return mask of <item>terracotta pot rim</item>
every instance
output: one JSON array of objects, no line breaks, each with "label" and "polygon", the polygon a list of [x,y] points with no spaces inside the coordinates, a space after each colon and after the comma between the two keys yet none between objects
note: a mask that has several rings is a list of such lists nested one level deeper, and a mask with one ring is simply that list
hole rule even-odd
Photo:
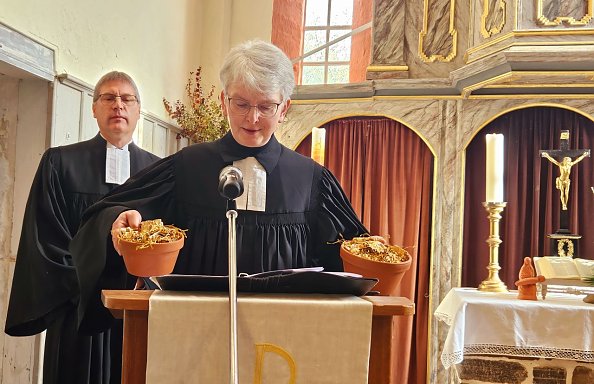
[{"label": "terracotta pot rim", "polygon": [[380,292],[381,295],[394,295],[405,273],[408,272],[412,264],[412,256],[405,250],[408,255],[408,260],[398,263],[391,263],[369,260],[353,254],[341,246],[340,251],[340,255],[343,262],[344,270],[350,272],[357,273],[365,277],[372,278],[378,278],[378,282],[374,289]]},{"label": "terracotta pot rim", "polygon": [[380,261],[373,260],[358,256],[349,251],[341,245],[340,250],[340,255],[344,258],[345,254],[348,259],[353,261],[358,264],[370,264],[375,265],[379,267],[383,267],[388,268],[396,266],[403,266],[412,263],[412,257],[408,251],[404,250],[408,256],[408,260],[396,263],[392,263]]},{"label": "terracotta pot rim", "polygon": [[[139,251],[148,250],[152,249],[156,247],[170,246],[175,245],[172,249],[179,247],[178,249],[182,249],[184,242],[184,237],[180,237],[182,238],[170,242],[162,243],[155,243],[145,248],[139,249],[137,250]],[[129,246],[140,245],[140,243],[138,243],[122,239],[117,240],[121,243],[124,243]]]}]

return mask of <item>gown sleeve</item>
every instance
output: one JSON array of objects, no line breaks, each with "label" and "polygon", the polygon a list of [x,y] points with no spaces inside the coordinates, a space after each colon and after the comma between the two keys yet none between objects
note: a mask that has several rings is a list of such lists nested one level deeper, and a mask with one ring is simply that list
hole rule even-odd
[{"label": "gown sleeve", "polygon": [[175,162],[173,156],[169,156],[142,171],[115,189],[88,209],[83,216],[80,228],[70,244],[71,251],[80,289],[80,299],[78,309],[79,325],[84,331],[93,332],[108,328],[113,319],[109,312],[101,303],[101,289],[126,289],[128,277],[122,257],[117,254],[113,247],[110,233],[112,224],[121,212],[132,209],[138,210],[142,216],[143,220],[159,218],[169,225],[175,213],[175,188],[174,178]]},{"label": "gown sleeve", "polygon": [[75,301],[78,295],[78,284],[75,270],[71,262],[68,246],[72,236],[67,220],[68,204],[73,204],[65,199],[57,168],[60,164],[56,150],[49,150],[44,153],[34,178],[26,205],[13,280],[5,328],[6,333],[13,336],[23,336],[36,334],[46,329],[56,313],[69,302]]},{"label": "gown sleeve", "polygon": [[353,209],[349,200],[334,175],[324,167],[320,180],[318,202],[319,205],[317,219],[317,238],[316,242],[314,264],[322,266],[327,270],[332,271],[343,271],[342,264],[339,254],[340,245],[337,240],[344,239],[348,239],[368,233],[368,231],[362,223]]}]

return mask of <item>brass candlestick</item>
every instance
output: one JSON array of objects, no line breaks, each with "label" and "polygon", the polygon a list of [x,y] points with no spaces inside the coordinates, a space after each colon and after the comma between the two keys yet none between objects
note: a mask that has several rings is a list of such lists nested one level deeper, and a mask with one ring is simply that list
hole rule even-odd
[{"label": "brass candlestick", "polygon": [[489,244],[489,264],[486,269],[489,271],[487,280],[482,281],[478,288],[479,291],[492,292],[507,292],[508,290],[505,284],[499,279],[499,271],[501,268],[499,265],[498,256],[499,244],[502,242],[499,236],[499,224],[501,217],[500,213],[501,213],[506,205],[506,202],[483,202],[483,205],[488,213],[490,232],[489,238],[485,241]]}]

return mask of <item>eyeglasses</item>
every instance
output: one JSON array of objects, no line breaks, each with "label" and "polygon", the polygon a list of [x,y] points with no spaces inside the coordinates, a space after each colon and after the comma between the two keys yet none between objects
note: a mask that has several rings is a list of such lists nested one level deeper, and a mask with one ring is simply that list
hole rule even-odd
[{"label": "eyeglasses", "polygon": [[260,116],[265,117],[271,117],[275,115],[281,103],[266,103],[254,105],[250,105],[247,101],[239,98],[232,98],[228,97],[229,107],[231,114],[240,115],[245,115],[249,113],[252,108],[256,108]]},{"label": "eyeglasses", "polygon": [[118,95],[113,94],[109,93],[105,93],[99,95],[98,99],[103,105],[108,106],[115,104],[116,100],[119,98],[123,104],[127,106],[131,106],[135,105],[138,101],[136,96],[128,94]]}]

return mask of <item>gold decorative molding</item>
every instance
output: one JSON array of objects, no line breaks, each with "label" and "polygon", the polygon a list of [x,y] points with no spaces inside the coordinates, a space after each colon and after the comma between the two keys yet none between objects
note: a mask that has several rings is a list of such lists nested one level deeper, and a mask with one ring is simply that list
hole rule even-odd
[{"label": "gold decorative molding", "polygon": [[515,100],[545,99],[550,100],[562,99],[569,100],[594,100],[594,95],[580,94],[574,94],[570,95],[566,94],[540,94],[535,93],[531,94],[512,94],[490,95],[470,95],[465,99],[472,100],[509,100],[511,97]]},{"label": "gold decorative molding", "polygon": [[425,36],[428,34],[428,21],[429,17],[428,13],[429,3],[430,0],[424,0],[423,23],[423,28],[419,35],[419,56],[424,62],[431,63],[436,61],[445,62],[450,62],[457,56],[457,32],[455,29],[455,0],[450,0],[449,25],[449,34],[452,39],[452,45],[451,50],[447,55],[435,54],[427,55],[423,50]]},{"label": "gold decorative molding", "polygon": [[[464,55],[464,62],[467,64],[477,61],[485,57],[490,56],[495,53],[514,46],[538,46],[565,45],[569,46],[584,45],[593,45],[594,41],[557,41],[553,42],[547,41],[533,41],[527,42],[513,41],[514,38],[524,37],[561,36],[573,35],[577,36],[594,35],[594,29],[583,29],[581,30],[556,30],[534,31],[518,31],[510,32],[468,49]],[[493,51],[490,51],[482,55],[469,59],[469,57],[473,54],[504,42],[506,40],[510,40],[509,43],[498,48]]]},{"label": "gold decorative molding", "polygon": [[[524,104],[506,108],[499,111],[480,124],[479,125],[477,130],[463,144],[464,153],[472,141],[482,130],[482,129],[495,120],[500,117],[514,111],[519,110],[536,107],[553,107],[572,111],[594,122],[594,117],[579,109],[568,105],[557,102],[532,102]],[[476,96],[475,99],[483,98]],[[534,100],[534,95],[530,98]],[[540,94],[535,96],[540,98]],[[504,96],[505,98],[509,98],[509,96]]]},{"label": "gold decorative molding", "polygon": [[543,0],[536,0],[537,8],[537,14],[536,21],[538,25],[543,26],[559,26],[562,22],[569,26],[583,26],[587,25],[592,18],[593,12],[593,0],[586,0],[586,12],[584,16],[579,20],[577,20],[573,17],[569,16],[558,16],[552,21],[546,17],[543,13]]},{"label": "gold decorative molding", "polygon": [[[495,34],[499,34],[502,30],[505,25],[506,17],[506,2],[502,0],[494,0],[498,3],[495,5],[495,9],[493,13],[490,12],[490,0],[483,0],[483,12],[481,16],[481,35],[486,38],[490,37]],[[501,21],[498,26],[493,26],[487,30],[487,19],[490,15],[494,20],[498,15],[501,17]]]},{"label": "gold decorative molding", "polygon": [[367,71],[370,72],[387,72],[404,71],[408,71],[409,67],[406,65],[395,65],[397,66],[391,65],[371,65],[367,67]]},{"label": "gold decorative molding", "polygon": [[[427,146],[435,158],[438,158],[438,153],[434,147],[432,146],[428,137],[424,135],[422,130],[417,128],[415,125],[407,122],[400,117],[385,113],[367,112],[365,113],[351,113],[337,114],[330,117],[326,117],[314,123],[315,126],[320,127],[329,122],[350,117],[384,117],[395,121],[402,124],[406,127],[414,132]],[[303,130],[301,137],[291,149],[295,150],[308,135],[311,134],[311,129]]]},{"label": "gold decorative molding", "polygon": [[500,82],[509,79],[513,76],[513,72],[509,72],[491,78],[471,85],[463,88],[462,93],[462,98],[468,98],[472,92],[472,91],[483,88],[490,84]]},{"label": "gold decorative molding", "polygon": [[351,97],[347,97],[343,98],[332,98],[326,99],[322,98],[302,99],[291,99],[291,105],[299,105],[320,104],[328,104],[349,103],[370,102],[374,101],[374,97],[355,98]]},{"label": "gold decorative molding", "polygon": [[[527,81],[531,81],[535,83],[513,84],[503,84],[486,86],[485,88],[494,87],[577,87],[594,87],[594,71],[549,71],[514,71],[508,72],[513,76],[508,80],[512,82]],[[558,82],[550,81],[557,78],[566,82]],[[546,78],[550,82],[544,83],[541,79]],[[590,81],[590,83],[580,83],[577,81]]]},{"label": "gold decorative molding", "polygon": [[[479,89],[527,89],[550,88],[594,88],[594,71],[510,71],[463,88],[462,93],[463,98],[469,98],[472,92]],[[579,94],[582,99],[588,95]],[[521,95],[514,95],[514,98],[521,98]],[[543,94],[538,97],[545,97],[549,95]],[[543,82],[543,79],[548,79],[548,82]],[[559,82],[555,82],[554,79],[559,79]],[[493,95],[488,96],[493,97]]]}]

